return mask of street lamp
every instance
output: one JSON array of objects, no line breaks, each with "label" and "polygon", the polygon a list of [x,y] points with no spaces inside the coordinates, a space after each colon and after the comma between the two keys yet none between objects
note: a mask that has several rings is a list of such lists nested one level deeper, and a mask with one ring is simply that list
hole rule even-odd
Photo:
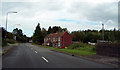
[{"label": "street lamp", "polygon": [[8,18],[8,14],[11,13],[18,13],[16,12],[7,12],[6,19],[6,38],[7,36],[7,23],[8,21],[7,22]]},{"label": "street lamp", "polygon": [[8,21],[8,14],[11,13],[18,13],[16,12],[8,12],[6,16],[6,32],[7,30],[7,21],[8,23],[7,19]]}]

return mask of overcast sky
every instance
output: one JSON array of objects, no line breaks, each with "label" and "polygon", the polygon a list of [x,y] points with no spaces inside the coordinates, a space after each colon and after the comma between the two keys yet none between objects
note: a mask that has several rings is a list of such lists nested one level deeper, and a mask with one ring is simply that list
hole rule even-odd
[{"label": "overcast sky", "polygon": [[3,27],[5,27],[5,21],[6,13],[8,12],[15,11],[19,13],[9,13],[8,18],[8,31],[12,32],[13,29],[17,27],[18,28],[22,29],[24,34],[25,34],[28,36],[32,36],[35,28],[39,21],[41,28],[49,29],[47,28],[50,26],[60,26],[63,28],[67,28],[68,30],[68,31],[83,30],[91,29],[100,30],[101,28],[101,24],[104,23],[105,25],[105,29],[111,29],[115,28],[118,29],[118,0],[83,0],[85,1],[79,0],[33,0],[35,1],[31,0],[22,1],[20,0],[2,0],[2,22],[1,22]]}]

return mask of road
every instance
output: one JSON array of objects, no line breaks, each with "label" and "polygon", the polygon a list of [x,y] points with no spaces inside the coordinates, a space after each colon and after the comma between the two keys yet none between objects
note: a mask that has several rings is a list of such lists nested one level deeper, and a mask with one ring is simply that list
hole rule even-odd
[{"label": "road", "polygon": [[32,45],[29,43],[22,43],[20,44],[13,50],[7,54],[2,57],[2,62],[3,68],[112,68],[112,67],[107,65],[94,62],[83,59],[76,57],[72,56],[62,53],[52,51],[46,48],[36,46]]}]

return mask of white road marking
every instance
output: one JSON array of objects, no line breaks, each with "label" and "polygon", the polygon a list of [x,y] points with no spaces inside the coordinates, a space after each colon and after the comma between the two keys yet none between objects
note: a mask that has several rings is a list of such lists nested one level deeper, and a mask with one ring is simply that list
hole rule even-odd
[{"label": "white road marking", "polygon": [[37,53],[37,51],[34,52]]},{"label": "white road marking", "polygon": [[47,63],[48,61],[45,57],[42,57]]}]

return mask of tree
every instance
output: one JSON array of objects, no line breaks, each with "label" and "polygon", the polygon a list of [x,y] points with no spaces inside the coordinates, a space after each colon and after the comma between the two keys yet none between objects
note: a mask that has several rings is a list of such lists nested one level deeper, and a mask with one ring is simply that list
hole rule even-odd
[{"label": "tree", "polygon": [[58,32],[56,31],[62,32],[62,28],[59,26],[55,26],[52,28],[52,32],[54,33]]},{"label": "tree", "polygon": [[1,30],[2,28],[2,38],[6,38],[5,37],[7,31],[2,27]]},{"label": "tree", "polygon": [[6,33],[5,35],[6,31],[3,27],[1,28],[0,29],[1,31],[2,29],[2,47],[7,45],[7,40],[6,42],[5,37]]},{"label": "tree", "polygon": [[52,30],[51,25],[48,29],[48,33],[47,31],[48,34],[52,33]]},{"label": "tree", "polygon": [[21,29],[19,29],[17,33],[21,36],[23,36],[23,34]]},{"label": "tree", "polygon": [[16,40],[19,42],[28,42],[28,38],[25,34],[24,36],[23,33],[22,29],[15,28],[17,29],[14,29],[12,33],[16,36]]},{"label": "tree", "polygon": [[11,33],[16,34],[18,33],[18,28],[12,30],[14,31]]},{"label": "tree", "polygon": [[57,31],[62,32],[68,32],[67,28],[62,28],[59,26],[55,26],[51,28],[51,25],[48,29],[48,33],[47,31],[48,34],[52,33],[56,33]]},{"label": "tree", "polygon": [[39,22],[38,25],[37,25],[33,35],[33,39],[32,37],[34,43],[41,44],[43,41],[42,37],[43,39],[43,37],[40,26]]},{"label": "tree", "polygon": [[67,28],[62,28],[62,32],[68,32]]},{"label": "tree", "polygon": [[44,38],[47,34],[47,32],[45,28],[42,28],[42,31],[41,31]]},{"label": "tree", "polygon": [[42,39],[42,44],[44,41],[44,39],[47,34],[47,32],[45,28],[42,28],[42,32],[41,30],[43,36]]}]

